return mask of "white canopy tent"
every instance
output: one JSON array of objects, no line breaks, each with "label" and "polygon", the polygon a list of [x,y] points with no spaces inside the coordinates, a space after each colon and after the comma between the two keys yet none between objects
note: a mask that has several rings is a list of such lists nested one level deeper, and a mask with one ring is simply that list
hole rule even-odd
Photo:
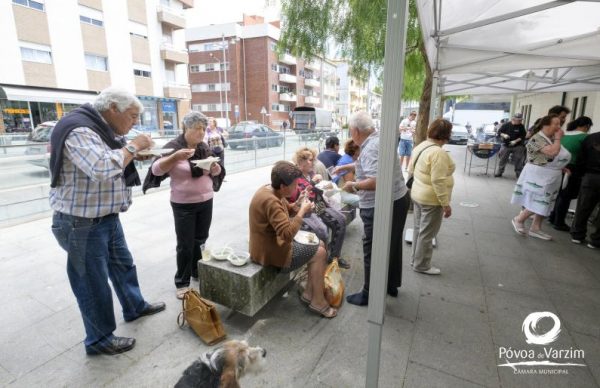
[{"label": "white canopy tent", "polygon": [[[434,76],[432,99],[439,95],[456,95],[509,94],[566,91],[600,90],[600,0],[576,1],[518,0],[416,0],[422,30],[428,56]],[[388,0],[387,27],[382,118],[379,155],[380,159],[376,197],[368,320],[369,328],[366,387],[378,387],[382,327],[384,319],[388,259],[387,254],[391,238],[399,238],[390,234],[391,197],[395,151],[395,139],[399,116],[400,98],[396,90],[402,90],[407,4],[408,0]]]},{"label": "white canopy tent", "polygon": [[496,0],[416,0],[428,56],[432,70],[437,78],[437,89],[434,93],[444,95],[508,94],[542,92],[600,90],[600,1]]}]

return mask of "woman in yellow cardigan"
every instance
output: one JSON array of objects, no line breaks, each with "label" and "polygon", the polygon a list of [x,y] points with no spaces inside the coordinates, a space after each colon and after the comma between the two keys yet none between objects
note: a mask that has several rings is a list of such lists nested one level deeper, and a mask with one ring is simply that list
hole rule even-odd
[{"label": "woman in yellow cardigan", "polygon": [[413,185],[411,189],[411,195],[414,205],[414,226],[411,263],[414,271],[430,275],[438,275],[442,272],[438,268],[431,266],[432,250],[432,242],[441,227],[442,218],[447,218],[451,216],[452,210],[450,204],[451,195],[454,183],[452,175],[455,169],[455,164],[442,146],[450,140],[452,125],[449,121],[442,119],[437,119],[428,127],[427,140],[419,144],[413,151],[409,171],[414,177]]}]

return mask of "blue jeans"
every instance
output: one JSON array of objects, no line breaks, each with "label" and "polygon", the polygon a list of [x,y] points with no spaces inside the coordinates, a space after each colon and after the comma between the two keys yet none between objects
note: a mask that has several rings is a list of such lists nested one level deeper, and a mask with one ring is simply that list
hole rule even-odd
[{"label": "blue jeans", "polygon": [[413,146],[413,141],[411,140],[400,139],[399,147],[398,148],[398,152],[400,156],[406,156],[410,157],[412,152]]},{"label": "blue jeans", "polygon": [[110,340],[116,327],[111,289],[108,282],[109,277],[121,304],[124,318],[128,320],[135,319],[146,306],[139,287],[136,269],[132,256],[127,246],[118,214],[114,214],[97,218],[83,218],[55,212],[53,218],[52,231],[60,246],[68,253],[67,272],[72,290],[77,300],[83,320],[86,333],[84,344],[88,346],[99,342]]}]

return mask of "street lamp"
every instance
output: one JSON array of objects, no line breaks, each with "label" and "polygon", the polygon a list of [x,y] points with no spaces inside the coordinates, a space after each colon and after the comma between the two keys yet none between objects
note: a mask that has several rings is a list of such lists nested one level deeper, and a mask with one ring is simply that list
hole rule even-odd
[{"label": "street lamp", "polygon": [[[230,111],[228,101],[228,92],[229,90],[227,78],[227,62],[226,49],[229,49],[226,45],[224,33],[222,35],[222,50],[224,66],[223,72],[224,74],[224,83],[226,88],[225,91],[225,105],[227,109],[226,118],[226,126],[228,127],[230,122],[229,119],[229,115]],[[232,38],[228,43],[234,45],[239,38]]]},{"label": "street lamp", "polygon": [[219,64],[218,76],[219,86],[219,90],[220,104],[221,108],[220,110],[221,114],[221,118],[223,118],[223,103],[222,92],[221,73],[221,61],[218,59],[214,57],[213,52],[208,55]]}]

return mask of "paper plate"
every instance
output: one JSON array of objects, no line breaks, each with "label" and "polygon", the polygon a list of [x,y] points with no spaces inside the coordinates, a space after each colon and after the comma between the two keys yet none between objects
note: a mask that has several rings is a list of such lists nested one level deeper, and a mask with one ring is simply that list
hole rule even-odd
[{"label": "paper plate", "polygon": [[298,231],[296,235],[294,236],[294,240],[299,243],[307,245],[318,245],[319,243],[319,239],[316,235],[315,233],[304,231],[300,230],[302,231]]},{"label": "paper plate", "polygon": [[160,156],[171,153],[175,150],[173,149],[165,148],[162,148],[158,149],[151,149],[138,151],[137,155],[144,156]]},{"label": "paper plate", "polygon": [[234,252],[228,255],[227,259],[230,263],[231,264],[235,266],[241,266],[245,265],[249,262],[250,256],[251,255],[247,252],[241,252],[237,251],[239,252]]},{"label": "paper plate", "polygon": [[232,248],[228,247],[222,247],[224,248],[219,248],[211,252],[211,256],[216,260],[225,261],[223,260],[228,260],[229,255],[230,255],[234,252]]},{"label": "paper plate", "polygon": [[209,158],[198,160],[196,160],[190,161],[196,165],[194,166],[207,170],[209,170],[212,163],[221,161],[219,157],[207,157]]}]

